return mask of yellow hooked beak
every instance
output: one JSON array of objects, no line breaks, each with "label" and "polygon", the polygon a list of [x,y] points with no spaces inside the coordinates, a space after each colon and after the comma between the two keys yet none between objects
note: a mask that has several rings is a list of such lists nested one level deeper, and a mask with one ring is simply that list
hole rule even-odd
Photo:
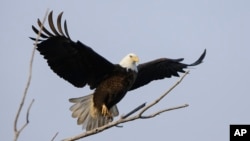
[{"label": "yellow hooked beak", "polygon": [[135,62],[139,62],[139,58],[136,56],[132,56],[132,60]]}]

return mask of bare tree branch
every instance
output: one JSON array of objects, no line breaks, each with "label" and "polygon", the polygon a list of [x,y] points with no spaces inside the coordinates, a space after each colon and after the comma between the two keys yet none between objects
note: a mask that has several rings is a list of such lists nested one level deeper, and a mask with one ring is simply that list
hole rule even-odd
[{"label": "bare tree branch", "polygon": [[24,128],[28,125],[29,121],[29,112],[33,103],[34,103],[34,99],[33,99],[28,108],[26,115],[26,123],[19,129],[17,129],[17,125],[20,115],[21,112],[26,99],[26,98],[31,81],[32,75],[33,62],[35,53],[36,45],[38,42],[38,40],[40,37],[43,26],[43,25],[45,22],[49,10],[48,9],[43,20],[43,23],[37,36],[34,47],[32,51],[29,67],[28,79],[27,82],[26,86],[24,90],[23,96],[20,103],[16,116],[14,122],[14,141],[17,141],[20,134]]},{"label": "bare tree branch", "polygon": [[[139,106],[124,116],[120,116],[122,117],[116,121],[110,123],[101,127],[88,131],[82,133],[62,140],[65,141],[71,141],[76,140],[92,135],[99,133],[103,131],[112,127],[117,126],[122,123],[128,122],[139,119],[145,119],[152,118],[164,112],[175,110],[182,108],[184,108],[188,106],[188,104],[186,104],[170,108],[168,108],[161,110],[149,115],[145,116],[142,115],[149,109],[155,105],[159,102],[176,87],[184,78],[189,72],[190,71],[186,71],[186,72],[173,86],[158,98],[154,101],[145,107],[145,103]],[[133,114],[137,112],[139,110],[141,111],[137,114],[133,116],[130,116]]]}]

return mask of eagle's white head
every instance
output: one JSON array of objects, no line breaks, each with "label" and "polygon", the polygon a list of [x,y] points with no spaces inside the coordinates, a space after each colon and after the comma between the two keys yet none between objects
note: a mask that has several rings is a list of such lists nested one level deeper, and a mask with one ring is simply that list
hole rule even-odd
[{"label": "eagle's white head", "polygon": [[121,66],[124,68],[133,70],[137,72],[138,70],[136,64],[136,63],[140,61],[139,60],[138,56],[133,53],[130,53],[124,57],[119,64]]}]

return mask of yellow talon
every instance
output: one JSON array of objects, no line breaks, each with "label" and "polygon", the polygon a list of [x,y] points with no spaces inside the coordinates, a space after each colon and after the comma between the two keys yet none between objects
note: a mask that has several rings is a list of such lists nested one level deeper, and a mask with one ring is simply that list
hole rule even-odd
[{"label": "yellow talon", "polygon": [[109,118],[110,114],[107,107],[105,107],[107,106],[103,104],[102,107],[102,115],[107,116],[108,116]]}]

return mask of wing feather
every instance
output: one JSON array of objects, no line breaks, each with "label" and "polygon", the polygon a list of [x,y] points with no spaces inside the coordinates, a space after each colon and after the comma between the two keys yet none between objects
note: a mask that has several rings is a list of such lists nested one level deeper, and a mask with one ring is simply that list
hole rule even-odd
[{"label": "wing feather", "polygon": [[65,36],[62,29],[61,24],[61,20],[63,13],[62,11],[58,16],[57,20],[57,24],[58,30],[63,36]]},{"label": "wing feather", "polygon": [[60,36],[60,35],[57,31],[54,25],[53,21],[53,17],[52,14],[53,16],[53,12],[52,10],[49,14],[48,18],[48,22],[51,29],[54,33],[56,36]]},{"label": "wing feather", "polygon": [[69,32],[68,34],[67,23],[65,19],[64,26],[65,32],[68,38],[70,39]]},{"label": "wing feather", "polygon": [[[114,68],[114,64],[111,63],[103,57],[90,48],[79,41],[75,42],[70,39],[68,33],[67,25],[65,20],[64,25],[65,35],[61,26],[61,21],[62,13],[58,15],[57,24],[58,32],[54,25],[51,11],[48,18],[50,28],[54,34],[50,32],[45,28],[42,29],[43,32],[41,38],[45,40],[38,40],[40,41],[37,46],[37,50],[43,55],[51,69],[58,75],[77,87],[83,87],[87,84],[90,85],[91,89],[95,88],[106,75],[111,72]],[[32,28],[37,35],[38,31],[33,25]],[[38,26],[41,27],[41,23],[38,19]],[[34,40],[36,38],[30,38]]]},{"label": "wing feather", "polygon": [[181,73],[185,73],[184,69],[188,67],[189,66],[193,66],[198,65],[202,62],[205,57],[206,53],[206,50],[204,50],[204,51],[197,61],[191,64],[187,64],[181,63],[184,59],[182,58],[178,59],[174,59],[162,58],[158,59],[145,63],[138,65],[138,74],[134,84],[133,85],[130,90],[133,90],[145,85],[151,82],[152,81],[167,78],[169,78],[173,76],[179,77],[179,72]]},{"label": "wing feather", "polygon": [[[49,36],[55,36],[50,32],[43,26],[43,32],[47,34]],[[37,22],[40,28],[42,27],[42,24],[39,18]],[[47,36],[46,38],[48,38]],[[38,33],[37,32],[37,34],[38,34]]]},{"label": "wing feather", "polygon": [[[32,25],[32,29],[37,35],[39,32],[39,30],[37,29],[33,26]],[[48,36],[42,33],[39,35],[43,38],[48,38]]]}]

